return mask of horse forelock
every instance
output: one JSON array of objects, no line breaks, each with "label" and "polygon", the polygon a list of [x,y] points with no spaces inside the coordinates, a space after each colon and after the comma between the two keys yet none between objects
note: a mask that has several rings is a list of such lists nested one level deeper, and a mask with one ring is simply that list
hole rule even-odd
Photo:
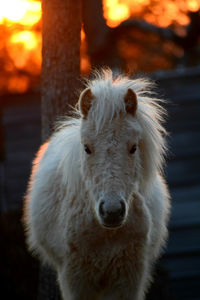
[{"label": "horse forelock", "polygon": [[[144,78],[134,79],[129,79],[128,77],[120,75],[116,76],[113,75],[111,70],[105,69],[98,73],[98,72],[95,73],[95,77],[92,81],[87,80],[87,88],[91,89],[93,97],[92,105],[89,114],[90,118],[96,123],[97,131],[101,129],[105,124],[107,122],[111,122],[114,117],[121,116],[123,113],[126,117],[126,110],[125,103],[124,99],[128,89],[132,89],[136,93],[138,101],[139,111],[138,117],[140,117],[140,112],[148,112],[152,116],[157,114],[154,108],[158,100],[152,96],[152,88],[155,84],[149,80]],[[159,111],[159,118],[162,113],[163,112]]]}]

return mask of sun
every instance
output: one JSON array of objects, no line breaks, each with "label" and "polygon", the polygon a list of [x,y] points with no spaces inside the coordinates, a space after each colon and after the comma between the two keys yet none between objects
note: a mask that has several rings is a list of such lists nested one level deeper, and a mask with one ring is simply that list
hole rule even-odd
[{"label": "sun", "polygon": [[31,26],[38,22],[41,18],[41,5],[40,1],[36,1],[30,0],[29,1],[25,0],[1,0],[0,3],[0,23],[7,22],[14,23],[18,23],[24,25],[29,25]]}]

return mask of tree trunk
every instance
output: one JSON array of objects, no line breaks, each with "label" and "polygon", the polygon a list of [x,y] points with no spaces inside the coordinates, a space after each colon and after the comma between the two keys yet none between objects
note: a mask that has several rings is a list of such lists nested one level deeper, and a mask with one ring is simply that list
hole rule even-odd
[{"label": "tree trunk", "polygon": [[[70,107],[75,104],[80,86],[80,41],[81,19],[81,0],[71,1],[73,0],[43,0],[42,5],[42,13],[43,22],[42,33],[43,43],[42,56],[43,60],[42,65],[42,140],[45,141],[51,134],[55,120],[59,117],[69,112]],[[39,288],[38,300],[56,300],[60,299],[60,293],[57,285],[55,272],[41,265],[40,271]]]},{"label": "tree trunk", "polygon": [[85,32],[88,45],[88,52],[92,68],[96,68],[101,67],[108,66],[113,69],[120,68],[120,60],[117,45],[117,39],[113,39],[113,29],[109,28],[106,24],[103,14],[103,7],[102,0],[84,0],[82,4],[82,12],[83,24]]},{"label": "tree trunk", "polygon": [[77,93],[80,83],[80,39],[81,17],[81,1],[79,0],[74,1],[70,0],[43,0],[42,4],[43,20],[42,35],[43,41],[42,56],[43,60],[42,65],[42,137],[44,141],[48,137],[52,131],[53,124],[57,117],[69,112],[69,106],[74,105],[76,101]]}]

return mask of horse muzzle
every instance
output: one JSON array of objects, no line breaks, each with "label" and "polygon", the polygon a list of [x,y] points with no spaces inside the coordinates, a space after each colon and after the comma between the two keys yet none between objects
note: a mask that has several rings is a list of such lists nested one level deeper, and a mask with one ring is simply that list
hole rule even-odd
[{"label": "horse muzzle", "polygon": [[100,201],[98,209],[98,213],[101,224],[105,227],[111,228],[115,228],[121,226],[124,221],[126,213],[126,205],[124,200],[120,197],[112,194],[112,197],[109,196],[111,195],[107,195]]}]

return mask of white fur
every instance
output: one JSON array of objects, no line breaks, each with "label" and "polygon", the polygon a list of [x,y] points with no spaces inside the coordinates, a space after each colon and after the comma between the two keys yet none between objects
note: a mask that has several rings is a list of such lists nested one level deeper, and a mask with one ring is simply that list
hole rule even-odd
[{"label": "white fur", "polygon": [[[131,80],[125,77],[118,77],[114,79],[110,70],[106,70],[96,76],[95,80],[88,82],[87,87],[91,89],[93,97],[92,104],[86,119],[78,118],[64,121],[48,142],[41,147],[34,161],[32,173],[25,201],[24,220],[26,227],[29,248],[54,267],[58,273],[58,280],[62,293],[63,299],[129,299],[140,300],[144,298],[151,279],[151,269],[152,265],[159,255],[167,236],[167,224],[170,205],[168,191],[161,173],[165,149],[165,131],[161,124],[164,112],[159,104],[159,100],[153,98],[150,92],[152,85],[149,81],[143,79]],[[110,229],[105,228],[101,223],[98,210],[100,200],[109,194],[114,202],[116,196],[120,196],[126,202],[126,213],[124,221],[121,227]],[[126,113],[124,97],[128,89],[132,89],[137,95],[138,107],[135,116]],[[83,144],[88,144],[93,152],[89,155],[84,152]],[[139,146],[134,154],[129,153],[130,147],[135,143]]]}]

